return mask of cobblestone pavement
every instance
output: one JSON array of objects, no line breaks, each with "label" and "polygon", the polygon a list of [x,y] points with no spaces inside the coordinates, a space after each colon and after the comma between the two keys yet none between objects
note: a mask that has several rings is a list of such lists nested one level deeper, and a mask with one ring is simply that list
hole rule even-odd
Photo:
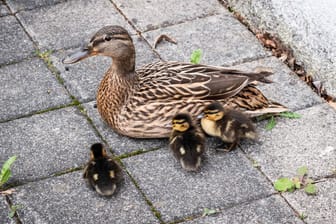
[{"label": "cobblestone pavement", "polygon": [[[244,26],[217,0],[162,1],[142,0],[125,1],[117,0],[51,0],[0,0],[0,84],[0,164],[13,155],[19,156],[12,169],[13,174],[8,184],[16,190],[11,196],[0,196],[0,223],[180,223],[336,223],[336,181],[335,177],[336,161],[336,113],[281,62],[264,49],[252,33]],[[65,66],[60,61],[69,52],[78,46],[102,26],[112,24],[121,25],[131,32],[137,51],[137,66],[156,60],[175,60],[188,61],[193,50],[200,48],[203,52],[202,64],[232,66],[246,70],[261,66],[271,67],[276,72],[269,78],[275,81],[271,84],[261,84],[260,88],[266,96],[285,105],[303,116],[299,119],[276,118],[277,124],[270,132],[265,129],[266,121],[258,122],[260,140],[256,143],[244,142],[239,149],[226,154],[215,151],[210,139],[204,163],[199,173],[190,173],[182,170],[168,150],[167,140],[152,139],[148,140],[133,139],[114,133],[101,119],[95,107],[95,94],[102,76],[110,64],[110,60],[102,57],[90,58],[75,65]],[[82,170],[89,157],[89,146],[96,142],[104,142],[111,153],[121,159],[125,178],[119,191],[111,198],[102,198],[88,188],[82,178]],[[273,182],[280,177],[293,177],[300,166],[307,166],[311,177],[317,181],[318,193],[314,196],[308,196],[303,190],[279,194],[273,189]],[[177,45],[163,42],[155,49],[151,48],[155,38],[161,34],[167,34],[177,40]],[[18,206],[16,219],[9,218],[10,206]],[[216,210],[216,214],[209,216],[202,215],[205,208]],[[37,56],[44,56],[44,60]]]}]

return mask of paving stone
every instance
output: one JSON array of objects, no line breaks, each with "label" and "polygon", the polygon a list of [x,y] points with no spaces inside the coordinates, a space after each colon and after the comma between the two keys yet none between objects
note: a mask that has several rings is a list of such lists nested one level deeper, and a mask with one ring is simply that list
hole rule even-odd
[{"label": "paving stone", "polygon": [[67,0],[7,0],[7,3],[13,12],[21,11],[22,10],[33,9],[39,7],[51,5],[55,5],[54,4],[66,1]]},{"label": "paving stone", "polygon": [[13,195],[13,199],[14,203],[23,205],[23,209],[19,210],[19,216],[23,223],[115,223],[117,224],[132,223],[136,224],[141,223],[159,223],[153,215],[149,207],[131,182],[129,178],[125,178],[124,182],[117,193],[110,198],[102,197],[95,192],[88,188],[82,178],[82,172],[74,172],[69,174],[63,175],[56,178],[52,178],[37,182],[27,184],[16,189],[17,193]]},{"label": "paving stone", "polygon": [[10,210],[5,198],[6,197],[0,196],[0,222],[6,224],[4,223],[9,224],[13,224],[16,222],[12,219],[8,217],[10,216],[8,216]]},{"label": "paving stone", "polygon": [[[29,33],[42,49],[54,49],[68,48],[74,46],[78,46],[85,40],[84,38],[90,37],[99,29],[106,25],[112,25],[114,24],[123,26],[130,30],[131,30],[129,25],[108,0],[99,1],[99,2],[92,0],[72,0],[52,6],[40,8],[29,11],[23,11],[18,13],[17,15]],[[42,20],[36,18],[44,18]]]},{"label": "paving stone", "polygon": [[39,59],[33,59],[25,61],[19,63],[1,67],[0,70],[0,82],[2,83],[2,87],[0,90],[0,106],[0,121],[6,120],[20,116],[30,114],[34,112],[54,107],[71,103],[71,100],[66,91],[58,82],[55,77],[51,73]]},{"label": "paving stone", "polygon": [[6,16],[4,17],[0,17],[0,40],[1,38],[0,44],[1,54],[0,61],[0,65],[10,63],[15,61],[19,61],[33,54],[34,50],[33,44],[20,25],[17,21],[14,16]]},{"label": "paving stone", "polygon": [[148,150],[163,147],[168,145],[168,139],[139,139],[131,138],[126,136],[120,135],[113,131],[111,127],[105,122],[101,118],[96,107],[94,109],[95,101],[83,104],[88,116],[92,119],[93,123],[103,137],[111,147],[114,152],[119,155],[121,154],[128,153],[139,150]]},{"label": "paving stone", "polygon": [[215,0],[196,0],[184,1],[174,0],[160,1],[160,3],[156,4],[152,1],[142,0],[128,1],[116,0],[116,5],[137,28],[142,31],[151,30],[160,27],[168,26],[174,24],[180,23],[184,21],[191,20],[198,18],[216,14],[221,13],[228,15],[229,14],[219,2]]},{"label": "paving stone", "polygon": [[160,212],[164,221],[168,221],[178,220],[184,217],[201,213],[204,208],[220,208],[232,206],[244,202],[264,197],[273,193],[272,185],[262,176],[238,150],[228,153],[216,153],[210,150],[205,161],[202,165],[200,172],[192,173],[182,170],[180,166],[167,149],[165,148],[159,150],[123,159],[126,168],[136,181],[147,197]]},{"label": "paving stone", "polygon": [[[292,177],[297,175],[297,168],[304,166],[308,166],[308,176],[315,178],[331,175],[336,163],[336,129],[334,128],[336,124],[336,112],[326,104],[321,104],[307,109],[296,111],[303,116],[299,119],[295,119],[277,118],[277,125],[270,131],[265,130],[265,128],[259,128],[260,132],[260,143],[253,145],[243,147],[246,152],[256,161],[260,164],[262,172],[273,181],[281,177]],[[260,126],[266,124],[262,122]]]},{"label": "paving stone", "polygon": [[285,65],[278,59],[274,57],[268,57],[270,58],[260,59],[255,61],[234,66],[234,68],[250,71],[258,67],[267,67],[273,69],[274,75],[268,77],[274,82],[270,84],[259,83],[258,88],[264,93],[266,97],[274,101],[286,106],[292,110],[298,110],[313,106],[314,105],[323,103],[322,98],[312,91],[312,90],[308,85],[298,78],[299,77],[295,74]]},{"label": "paving stone", "polygon": [[83,165],[88,161],[89,155],[89,149],[92,143],[100,141],[84,117],[82,116],[76,108],[70,107],[41,114],[4,123],[0,123],[1,134],[0,135],[0,165],[8,158],[13,155],[17,155],[18,157],[13,166],[10,182],[21,182],[30,181],[51,175],[61,171]]},{"label": "paving stone", "polygon": [[171,43],[165,42],[160,43],[157,47],[157,50],[163,59],[177,61],[189,61],[191,53],[197,49],[201,49],[203,53],[201,64],[220,65],[230,65],[265,57],[271,53],[265,51],[253,34],[249,31],[238,21],[231,16],[219,15],[198,19],[180,24],[144,33],[145,38],[151,43],[161,34],[166,34],[177,41],[176,45]]},{"label": "paving stone", "polygon": [[[108,69],[111,63],[111,59],[107,57],[91,57],[80,62],[76,64],[69,65],[65,65],[61,62],[64,57],[74,49],[64,52],[66,51],[61,51],[54,55],[53,54],[52,60],[54,64],[60,72],[61,76],[65,80],[65,84],[71,93],[71,94],[75,96],[81,101],[90,101],[95,100],[96,96],[96,92],[98,88],[99,84],[103,77],[105,73]],[[155,54],[153,52],[145,41],[137,36],[133,35],[132,38],[133,38],[136,50],[136,66],[139,67],[142,65],[159,60],[158,56]]]},{"label": "paving stone", "polygon": [[303,222],[297,218],[295,213],[293,211],[280,196],[277,195],[270,197],[256,201],[254,201],[248,204],[242,204],[222,211],[219,214],[196,219],[192,221],[184,222],[186,224],[216,224],[220,223],[241,224],[241,223],[248,224],[248,223],[279,224],[287,223],[288,224],[299,223],[303,224]]},{"label": "paving stone", "polygon": [[303,190],[297,191],[293,193],[289,193],[283,194],[288,201],[298,212],[302,213],[307,216],[304,220],[310,224],[320,223],[327,224],[332,224],[336,223],[336,219],[335,215],[336,211],[336,179],[335,178],[331,179],[327,179],[325,182],[321,182],[316,184],[318,191],[315,196],[308,196]]},{"label": "paving stone", "polygon": [[10,14],[10,13],[7,7],[6,6],[3,2],[0,2],[0,17],[3,16]]}]

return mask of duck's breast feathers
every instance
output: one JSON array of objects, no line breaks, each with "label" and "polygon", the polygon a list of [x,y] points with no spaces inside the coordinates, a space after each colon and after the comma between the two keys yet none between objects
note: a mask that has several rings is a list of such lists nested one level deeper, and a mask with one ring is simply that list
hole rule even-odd
[{"label": "duck's breast feathers", "polygon": [[143,98],[152,99],[165,99],[169,100],[184,99],[188,99],[192,97],[199,99],[205,99],[209,100],[224,99],[235,95],[246,86],[253,81],[265,78],[269,73],[257,72],[259,73],[245,73],[241,71],[222,67],[211,66],[177,62],[159,62],[149,64],[137,70],[139,77],[139,94],[143,94]]}]

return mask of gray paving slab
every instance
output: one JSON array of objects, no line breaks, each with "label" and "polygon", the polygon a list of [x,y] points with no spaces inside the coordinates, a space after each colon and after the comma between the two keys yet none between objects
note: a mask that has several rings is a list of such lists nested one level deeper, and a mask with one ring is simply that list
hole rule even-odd
[{"label": "gray paving slab", "polygon": [[336,2],[332,0],[326,0],[321,3],[313,0],[299,1],[283,0],[285,1],[269,0],[262,0],[256,1],[250,0],[246,1],[232,0],[228,0],[234,9],[243,15],[251,25],[258,29],[273,33],[280,37],[285,43],[291,46],[298,61],[303,62],[309,73],[313,75],[316,79],[323,81],[328,92],[336,97],[336,81],[335,77],[336,71],[336,42],[334,41],[336,36],[335,26],[336,16],[335,14]]},{"label": "gray paving slab", "polygon": [[132,224],[145,223],[159,223],[151,211],[149,207],[132,183],[129,178],[125,178],[125,180],[117,194],[114,195],[110,198],[105,198],[100,196],[95,192],[88,188],[82,178],[82,172],[74,172],[69,174],[63,175],[56,178],[52,178],[41,181],[28,184],[17,188],[17,193],[13,195],[13,202],[17,204],[21,204],[24,208],[19,210],[19,216],[23,223],[83,223],[110,223],[123,224],[128,223]]},{"label": "gray paving slab", "polygon": [[33,44],[18,22],[14,16],[6,16],[4,17],[0,17],[0,40],[1,38],[0,44],[1,54],[0,61],[0,65],[10,63],[15,61],[19,61],[29,56],[33,55],[34,49]]},{"label": "gray paving slab", "polygon": [[[255,145],[245,146],[243,148],[253,159],[259,163],[264,174],[268,176],[273,181],[281,177],[294,177],[297,173],[297,168],[304,166],[308,166],[308,176],[315,178],[323,177],[332,174],[336,163],[336,131],[335,127],[336,117],[336,112],[327,104],[321,104],[296,112],[303,116],[299,119],[292,119],[278,118],[276,126],[269,132],[263,128],[259,128],[260,143]],[[265,123],[261,123],[260,126],[265,125]]]},{"label": "gray paving slab", "polygon": [[1,152],[0,159],[0,165],[8,158],[13,155],[17,155],[18,157],[13,166],[10,182],[19,182],[32,181],[44,177],[72,168],[78,167],[84,165],[87,161],[89,157],[89,149],[91,144],[100,141],[87,121],[79,112],[76,108],[69,107],[41,114],[4,123],[0,123],[0,148]]},{"label": "gray paving slab", "polygon": [[204,208],[220,208],[232,206],[237,204],[255,199],[266,197],[274,192],[272,186],[258,170],[252,167],[250,161],[246,159],[242,153],[237,150],[229,153],[215,153],[211,150],[207,155],[205,162],[202,165],[200,172],[192,173],[182,170],[180,166],[167,149],[167,147],[159,150],[123,159],[123,162],[130,173],[148,198],[158,210],[161,214],[164,221],[168,221],[179,220],[184,217],[202,213]]},{"label": "gray paving slab", "polygon": [[105,122],[102,119],[98,112],[97,108],[94,107],[96,101],[92,101],[83,105],[85,109],[88,116],[92,119],[93,123],[103,137],[111,147],[114,152],[118,155],[124,154],[125,153],[129,153],[133,151],[144,150],[156,149],[168,145],[168,139],[139,139],[131,138],[126,136],[120,135],[113,131],[111,127]]},{"label": "gray paving slab", "polygon": [[10,14],[9,10],[8,9],[4,3],[4,2],[1,1],[0,4],[0,17],[3,16]]},{"label": "gray paving slab", "polygon": [[6,224],[13,224],[16,222],[8,216],[10,211],[9,207],[6,201],[5,197],[4,197],[0,195],[0,222]]},{"label": "gray paving slab", "polygon": [[[96,96],[96,92],[98,88],[100,81],[111,64],[111,59],[107,57],[92,57],[82,61],[76,64],[69,65],[65,65],[61,62],[64,57],[74,49],[70,49],[72,50],[64,51],[62,50],[52,56],[52,60],[54,64],[60,72],[60,74],[64,80],[67,87],[72,95],[76,96],[80,101],[90,101],[95,100]],[[146,41],[139,37],[133,34],[132,38],[133,38],[136,50],[136,66],[139,67],[142,65],[159,60],[158,56],[151,50]]]},{"label": "gray paving slab", "polygon": [[247,30],[244,26],[231,16],[218,15],[208,17],[194,20],[180,24],[156,30],[144,33],[145,38],[152,44],[160,34],[166,34],[177,41],[177,45],[167,42],[163,42],[157,46],[157,50],[163,59],[177,61],[190,61],[190,56],[194,50],[201,49],[203,53],[201,64],[220,65],[230,65],[265,57],[271,53],[266,52],[251,32]]},{"label": "gray paving slab", "polygon": [[13,12],[21,11],[22,10],[33,9],[39,7],[51,5],[55,5],[54,4],[66,1],[67,0],[7,0],[7,3]]},{"label": "gray paving slab", "polygon": [[2,87],[0,90],[0,114],[0,121],[2,121],[21,116],[33,113],[34,112],[71,103],[71,99],[62,85],[58,83],[58,82],[54,76],[46,67],[42,61],[38,59],[31,59],[19,63],[1,67],[0,70],[0,82],[2,83]]},{"label": "gray paving slab", "polygon": [[222,210],[218,215],[208,216],[189,221],[183,223],[188,224],[216,224],[220,223],[241,224],[257,223],[270,224],[283,224],[285,223],[290,224],[297,223],[303,224],[303,222],[298,218],[294,212],[280,196],[276,195],[270,197],[252,202],[248,204],[243,204],[227,209]]},{"label": "gray paving slab", "polygon": [[115,2],[117,6],[126,16],[139,30],[143,31],[150,30],[183,22],[183,21],[192,20],[198,18],[221,13],[223,14],[230,15],[219,2],[215,0],[195,0],[185,1],[173,0],[161,1],[158,3],[151,1],[143,0],[127,1],[117,0],[113,2]]},{"label": "gray paving slab", "polygon": [[316,184],[318,192],[315,196],[308,196],[303,190],[292,193],[287,193],[283,195],[293,207],[300,213],[306,216],[305,222],[311,224],[315,223],[332,224],[336,223],[336,219],[335,215],[336,211],[336,179],[334,178],[332,179],[328,179],[324,182],[321,182]]},{"label": "gray paving slab", "polygon": [[[108,0],[103,0],[98,2],[93,0],[89,0],[85,1],[81,0],[72,0],[66,2],[47,7],[39,8],[32,10],[19,12],[17,15],[20,20],[23,24],[27,31],[42,49],[54,49],[68,48],[74,46],[78,46],[85,40],[89,40],[91,37],[97,30],[106,25],[112,25],[114,24],[123,26],[130,30],[131,30],[126,20],[122,17]],[[44,18],[42,20],[37,18]]]},{"label": "gray paving slab", "polygon": [[308,85],[298,78],[299,77],[295,74],[285,65],[278,59],[274,57],[270,57],[268,58],[262,59],[251,62],[238,65],[233,67],[235,68],[249,71],[253,70],[258,67],[264,67],[271,68],[275,74],[268,77],[274,82],[270,84],[259,83],[258,87],[264,94],[268,98],[284,105],[291,110],[298,110],[313,106],[324,102],[321,97],[320,97],[315,93],[312,90]]}]

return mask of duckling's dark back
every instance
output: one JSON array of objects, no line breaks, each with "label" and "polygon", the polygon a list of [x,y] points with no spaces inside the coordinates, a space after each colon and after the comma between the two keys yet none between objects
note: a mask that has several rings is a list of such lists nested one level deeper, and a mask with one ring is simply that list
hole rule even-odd
[{"label": "duckling's dark back", "polygon": [[117,187],[117,183],[121,180],[121,169],[117,163],[113,159],[108,157],[104,148],[102,144],[97,143],[92,145],[91,150],[91,159],[87,165],[84,171],[84,178],[87,179],[91,187],[97,191],[100,195],[109,196],[113,194]]},{"label": "duckling's dark back", "polygon": [[256,135],[256,130],[254,125],[251,119],[241,112],[236,110],[230,110],[226,109],[225,112],[224,116],[221,120],[216,122],[220,122],[223,124],[227,124],[225,125],[221,125],[221,131],[225,133],[226,132],[230,129],[231,130],[235,130],[238,138],[246,138],[255,139]]},{"label": "duckling's dark back", "polygon": [[176,138],[172,144],[171,147],[174,157],[181,162],[182,167],[187,170],[192,170],[194,171],[200,166],[201,160],[200,156],[203,154],[204,150],[204,139],[200,133],[198,133],[197,129],[193,127],[190,127],[187,131],[178,133],[173,133],[173,138],[176,137]]}]

